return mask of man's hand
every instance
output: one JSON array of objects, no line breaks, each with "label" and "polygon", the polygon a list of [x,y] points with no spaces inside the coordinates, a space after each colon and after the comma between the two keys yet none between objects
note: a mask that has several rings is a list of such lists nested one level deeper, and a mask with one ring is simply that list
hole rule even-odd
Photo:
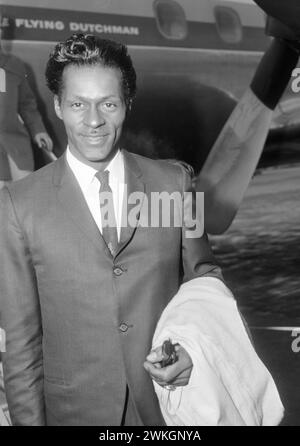
[{"label": "man's hand", "polygon": [[154,381],[156,381],[159,385],[163,387],[168,385],[179,386],[185,386],[188,384],[193,366],[191,358],[185,349],[178,344],[175,347],[177,357],[177,361],[173,364],[162,368],[160,362],[165,359],[162,353],[162,346],[159,347],[151,351],[149,355],[148,355],[144,364],[144,367]]},{"label": "man's hand", "polygon": [[37,133],[34,137],[34,142],[39,146],[37,147],[41,148],[45,147],[48,151],[52,151],[53,147],[53,143],[52,140],[49,135],[45,132],[39,132],[41,133]]}]

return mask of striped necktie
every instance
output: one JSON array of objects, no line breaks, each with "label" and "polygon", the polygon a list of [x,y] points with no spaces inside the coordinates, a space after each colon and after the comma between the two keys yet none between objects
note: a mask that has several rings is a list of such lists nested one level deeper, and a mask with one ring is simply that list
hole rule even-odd
[{"label": "striped necktie", "polygon": [[113,257],[116,253],[118,245],[118,238],[116,221],[114,209],[113,196],[112,190],[109,184],[109,173],[108,169],[103,171],[98,171],[95,175],[100,183],[99,197],[100,203],[100,208],[102,227],[102,235],[105,242]]}]

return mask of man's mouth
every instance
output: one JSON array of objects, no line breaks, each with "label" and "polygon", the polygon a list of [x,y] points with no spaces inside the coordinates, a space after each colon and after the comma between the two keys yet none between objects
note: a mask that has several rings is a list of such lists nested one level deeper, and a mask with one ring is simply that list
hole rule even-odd
[{"label": "man's mouth", "polygon": [[89,138],[95,138],[104,137],[108,135],[106,134],[98,134],[92,133],[94,134],[82,134],[82,136]]},{"label": "man's mouth", "polygon": [[101,141],[109,135],[107,134],[83,134],[82,136],[87,140],[91,142],[99,142]]}]

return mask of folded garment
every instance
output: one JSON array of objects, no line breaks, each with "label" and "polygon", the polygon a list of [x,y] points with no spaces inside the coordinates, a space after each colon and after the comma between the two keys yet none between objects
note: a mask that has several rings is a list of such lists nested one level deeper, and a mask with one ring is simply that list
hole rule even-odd
[{"label": "folded garment", "polygon": [[176,426],[261,426],[278,425],[283,417],[284,410],[275,384],[269,372],[256,353],[245,328],[232,293],[221,280],[211,277],[200,277],[183,284],[164,311],[157,325],[153,340],[153,348],[160,346],[168,337],[174,342],[178,342],[191,356],[193,363],[192,373],[188,385],[171,391],[160,386],[154,382],[162,413],[167,425]]}]

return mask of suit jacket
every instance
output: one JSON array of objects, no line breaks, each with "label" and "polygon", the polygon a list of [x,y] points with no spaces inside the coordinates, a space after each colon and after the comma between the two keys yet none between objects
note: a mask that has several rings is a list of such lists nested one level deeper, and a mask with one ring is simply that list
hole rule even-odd
[{"label": "suit jacket", "polygon": [[[160,315],[182,282],[203,275],[220,277],[220,270],[216,265],[205,234],[200,238],[185,238],[181,227],[138,227],[142,202],[127,209],[137,217],[133,227],[122,228],[120,245],[116,256],[112,257],[89,211],[78,184],[64,157],[3,190],[0,196],[0,303],[1,313],[0,324],[6,331],[6,352],[3,357],[6,393],[12,420],[15,425],[119,425],[123,411],[126,382],[144,425],[160,425],[164,423],[150,377],[142,365],[151,348],[152,337]],[[129,192],[144,192],[146,201],[151,192],[183,192],[189,190],[191,183],[190,175],[182,166],[163,161],[155,161],[124,151],[125,178]]]},{"label": "suit jacket", "polygon": [[[19,168],[23,170],[33,170],[34,166],[31,144],[28,132],[32,138],[39,132],[46,132],[41,117],[38,111],[36,101],[33,93],[29,85],[24,64],[18,59],[11,55],[0,53],[0,68],[5,69],[6,87],[6,92],[0,92],[0,180],[10,180],[11,176],[7,159],[7,153],[11,156]],[[26,127],[26,129],[17,116],[20,115]]]}]

